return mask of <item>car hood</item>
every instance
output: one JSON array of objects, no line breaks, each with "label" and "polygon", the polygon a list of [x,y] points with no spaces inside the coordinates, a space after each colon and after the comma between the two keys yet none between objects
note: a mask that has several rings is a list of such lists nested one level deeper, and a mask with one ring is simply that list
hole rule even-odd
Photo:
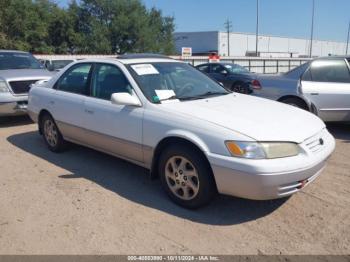
[{"label": "car hood", "polygon": [[10,81],[31,80],[33,79],[36,80],[48,79],[51,78],[54,74],[46,70],[42,69],[15,69],[13,70],[0,70],[0,78],[9,81]]},{"label": "car hood", "polygon": [[225,128],[238,132],[251,138],[258,141],[282,141],[300,143],[316,134],[325,128],[325,124],[316,116],[303,110],[277,102],[269,100],[236,93],[223,96],[191,101],[175,102],[160,105],[171,114],[175,113],[179,113],[188,117],[204,120]]}]

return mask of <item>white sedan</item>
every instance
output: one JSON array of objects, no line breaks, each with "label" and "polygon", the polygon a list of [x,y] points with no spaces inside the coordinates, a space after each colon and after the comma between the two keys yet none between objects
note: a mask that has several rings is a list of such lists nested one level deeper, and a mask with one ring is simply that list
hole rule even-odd
[{"label": "white sedan", "polygon": [[303,110],[272,101],[236,93],[230,93],[217,83],[187,64],[164,57],[145,55],[127,55],[114,59],[98,59],[79,61],[66,68],[46,83],[36,85],[30,90],[28,111],[33,120],[38,122],[39,130],[50,150],[57,152],[61,151],[67,146],[67,141],[87,146],[122,158],[149,169],[152,176],[159,176],[165,190],[174,202],[188,208],[196,208],[208,203],[217,192],[240,197],[260,200],[287,197],[298,191],[311,182],[320,174],[335,146],[335,140],[318,117]]}]

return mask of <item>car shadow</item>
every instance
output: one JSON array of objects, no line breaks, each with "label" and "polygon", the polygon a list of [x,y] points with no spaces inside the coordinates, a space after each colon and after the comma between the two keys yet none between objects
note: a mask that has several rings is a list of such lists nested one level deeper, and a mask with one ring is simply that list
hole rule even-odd
[{"label": "car shadow", "polygon": [[336,122],[338,123],[327,123],[327,128],[333,136],[337,139],[342,140],[346,143],[350,143],[350,123],[340,123]]},{"label": "car shadow", "polygon": [[25,115],[21,116],[14,116],[4,117],[0,117],[0,128],[12,127],[17,126],[31,124],[33,123],[29,116]]},{"label": "car shadow", "polygon": [[66,152],[59,154],[55,154],[48,150],[41,137],[37,132],[26,132],[28,133],[17,134],[6,138],[10,143],[26,152],[34,155],[68,171],[58,177],[62,179],[68,179],[85,178],[133,202],[185,219],[200,223],[216,225],[230,225],[243,223],[261,218],[273,212],[286,202],[286,199],[282,199],[267,201],[254,201],[226,196],[219,196],[209,205],[200,209],[194,210],[189,210],[179,207],[169,200],[161,188],[160,180],[151,180],[147,170],[130,163],[94,150],[79,146],[74,145]]}]

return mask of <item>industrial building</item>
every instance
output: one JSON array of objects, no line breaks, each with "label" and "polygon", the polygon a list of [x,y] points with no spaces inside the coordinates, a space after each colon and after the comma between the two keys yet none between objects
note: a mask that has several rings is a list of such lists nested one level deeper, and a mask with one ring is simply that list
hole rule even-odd
[{"label": "industrial building", "polygon": [[[250,56],[255,55],[256,45],[256,35],[247,33],[231,33],[215,31],[207,31],[203,32],[178,32],[174,34],[175,44],[177,53],[181,54],[182,47],[191,47],[193,54],[203,55],[211,52],[215,52],[222,56]],[[310,50],[310,40],[306,39],[282,37],[276,36],[259,35],[258,40],[258,55],[262,57],[305,57],[309,56]],[[318,40],[314,40],[312,48],[312,57],[335,55],[344,55],[346,52],[346,43],[342,42]]]}]

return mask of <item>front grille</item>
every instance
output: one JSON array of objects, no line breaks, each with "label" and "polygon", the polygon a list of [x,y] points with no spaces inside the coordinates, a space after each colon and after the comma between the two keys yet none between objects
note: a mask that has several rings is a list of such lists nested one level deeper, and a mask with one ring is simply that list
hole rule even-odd
[{"label": "front grille", "polygon": [[13,81],[9,82],[11,88],[13,92],[13,93],[18,94],[25,94],[29,92],[31,85],[32,84],[38,81],[39,80],[28,80],[26,81]]}]

